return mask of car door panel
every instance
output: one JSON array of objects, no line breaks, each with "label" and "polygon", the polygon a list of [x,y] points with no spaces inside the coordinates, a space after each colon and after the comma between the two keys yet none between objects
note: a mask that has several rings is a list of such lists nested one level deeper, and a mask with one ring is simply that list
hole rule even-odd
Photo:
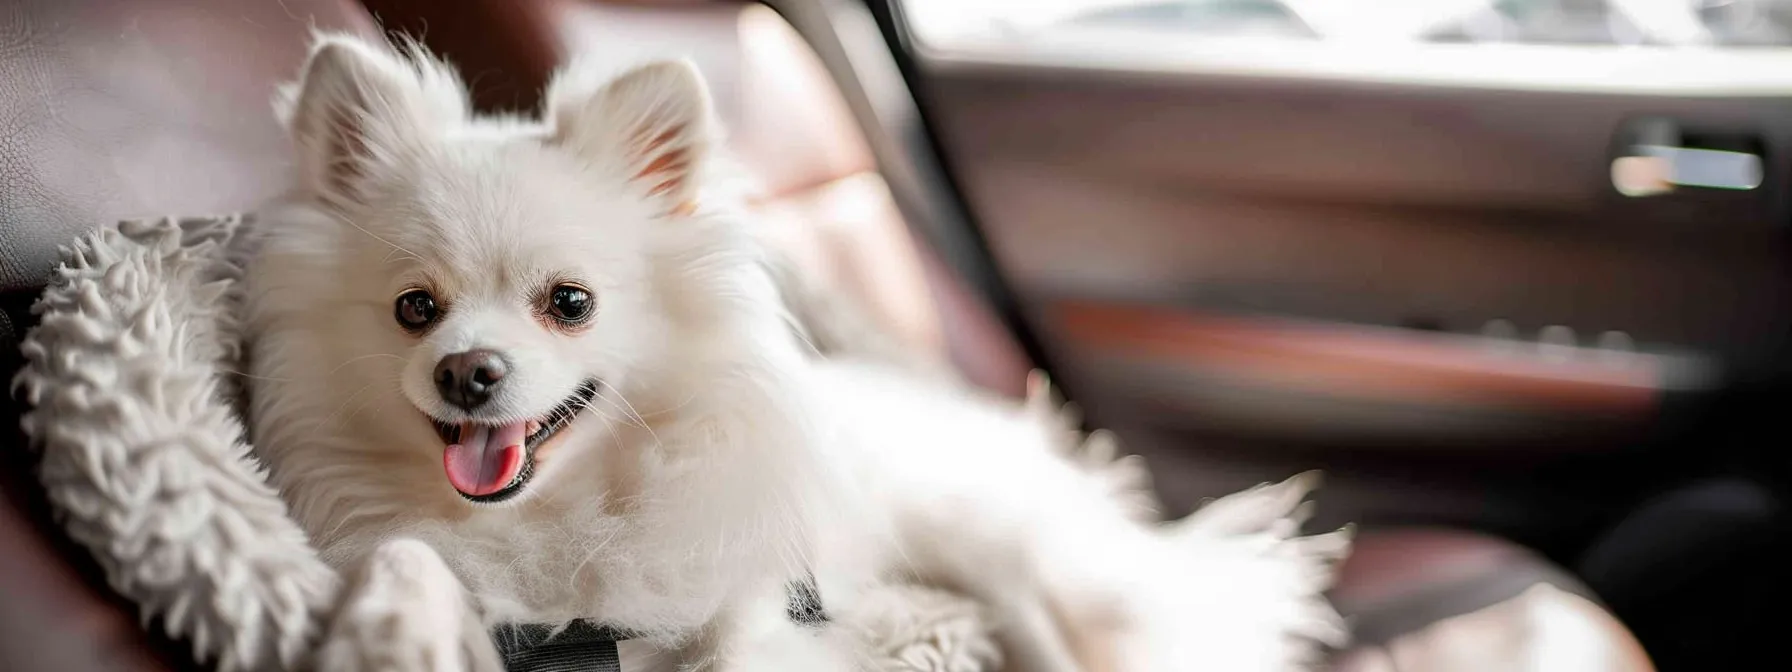
[{"label": "car door panel", "polygon": [[[986,249],[1048,360],[1099,424],[1115,429],[1168,474],[1162,487],[1177,505],[1193,505],[1204,494],[1304,465],[1327,468],[1342,494],[1327,501],[1360,519],[1441,521],[1545,535],[1623,508],[1641,482],[1593,483],[1571,495],[1587,516],[1549,516],[1561,489],[1592,472],[1632,460],[1638,444],[1784,347],[1792,284],[1785,256],[1787,140],[1792,140],[1792,81],[1779,91],[1755,71],[1704,80],[1688,75],[1729,61],[1667,67],[1640,57],[1562,56],[1561,72],[1471,64],[1475,46],[1445,52],[1437,63],[1391,67],[1375,55],[1329,63],[1297,48],[1232,55],[1191,35],[1162,50],[1144,32],[989,30],[991,36],[927,43],[893,7],[884,28],[907,48],[910,84]],[[1755,189],[1687,189],[1638,199],[1614,188],[1614,160],[1635,152],[1641,123],[1667,119],[1681,142],[1745,151],[1758,162],[1762,184]],[[1399,483],[1425,482],[1440,497],[1379,497],[1392,472]]]}]

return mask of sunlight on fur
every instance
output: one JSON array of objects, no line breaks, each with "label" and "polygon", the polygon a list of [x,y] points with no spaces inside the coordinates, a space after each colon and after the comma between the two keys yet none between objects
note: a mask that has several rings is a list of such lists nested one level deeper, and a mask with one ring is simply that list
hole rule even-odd
[{"label": "sunlight on fur", "polygon": [[[455,72],[416,50],[398,55],[350,37],[323,36],[279,106],[297,152],[297,180],[287,198],[263,210],[245,297],[251,349],[253,441],[294,514],[334,566],[349,569],[388,548],[437,553],[487,624],[597,621],[641,634],[622,645],[626,670],[1248,670],[1300,670],[1344,635],[1322,595],[1346,535],[1298,536],[1308,477],[1237,494],[1177,523],[1158,524],[1142,465],[1120,456],[1112,436],[1080,434],[1040,378],[1026,407],[913,372],[848,342],[820,357],[802,336],[803,317],[845,309],[789,304],[818,294],[793,289],[718,176],[718,135],[704,82],[689,64],[662,61],[625,69],[581,60],[553,79],[542,119],[475,116]],[[815,630],[785,617],[785,585],[813,573],[832,622]]]}]

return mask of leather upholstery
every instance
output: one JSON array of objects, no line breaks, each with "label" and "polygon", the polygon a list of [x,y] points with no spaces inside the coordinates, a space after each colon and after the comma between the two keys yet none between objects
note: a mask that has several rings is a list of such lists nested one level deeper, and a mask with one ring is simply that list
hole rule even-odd
[{"label": "leather upholstery", "polygon": [[[297,72],[311,27],[367,31],[372,21],[350,0],[186,0],[180,3],[85,0],[0,0],[0,309],[0,369],[7,381],[20,365],[16,339],[29,324],[28,307],[56,260],[56,249],[87,229],[125,217],[238,210],[272,197],[286,182],[286,142],[270,111],[275,85]],[[17,421],[17,409],[7,403],[0,416],[0,584],[0,670],[186,670],[183,650],[144,633],[131,608],[106,591],[94,565],[52,528]]]},{"label": "leather upholstery", "polygon": [[[55,248],[83,230],[120,217],[239,210],[271,197],[285,181],[287,147],[267,107],[274,86],[296,70],[310,26],[372,31],[368,15],[347,0],[189,0],[153,3],[118,0],[0,0],[0,309],[0,364],[8,374],[17,368],[16,338],[29,322],[26,308],[55,259]],[[986,310],[920,246],[912,243],[835,91],[810,53],[776,15],[759,8],[704,3],[472,2],[370,2],[389,26],[444,26],[441,12],[466,11],[471,29],[437,31],[430,45],[473,67],[467,78],[484,87],[513,76],[515,83],[482,101],[492,106],[529,107],[548,66],[568,53],[595,48],[690,51],[717,82],[735,148],[759,179],[760,205],[777,237],[820,273],[864,298],[884,323],[914,345],[955,361],[968,377],[993,389],[1019,390],[1027,363]],[[1368,642],[1343,660],[1352,669],[1444,670],[1496,643],[1510,656],[1549,647],[1537,623],[1547,623],[1579,647],[1612,653],[1612,661],[1636,653],[1634,640],[1557,569],[1511,544],[1461,532],[1364,533],[1336,593]],[[17,428],[15,407],[0,409],[6,445],[0,452],[0,630],[0,670],[151,670],[188,668],[179,649],[141,632],[129,606],[111,597],[89,563],[52,529]],[[549,46],[549,56],[502,52],[533,41]],[[1524,592],[1539,584],[1562,589]]]},{"label": "leather upholstery", "polygon": [[1595,672],[1644,672],[1654,668],[1638,642],[1578,580],[1522,547],[1481,535],[1450,530],[1410,529],[1367,534],[1343,566],[1332,600],[1352,622],[1355,646],[1338,657],[1338,672],[1378,672],[1516,670]]},{"label": "leather upholstery", "polygon": [[100,223],[122,217],[238,210],[272,197],[286,183],[285,139],[269,110],[276,84],[293,75],[304,54],[309,27],[366,28],[372,24],[348,0],[131,2],[86,0],[6,0],[0,91],[0,224],[0,290],[18,290],[37,284],[50,267],[57,246]]}]

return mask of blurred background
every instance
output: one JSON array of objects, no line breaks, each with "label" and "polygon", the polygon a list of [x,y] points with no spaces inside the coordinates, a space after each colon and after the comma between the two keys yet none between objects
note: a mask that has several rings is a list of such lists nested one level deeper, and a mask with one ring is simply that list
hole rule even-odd
[{"label": "blurred background", "polygon": [[1146,28],[1208,38],[1279,38],[1297,40],[1349,41],[1372,46],[1406,43],[1436,43],[1784,47],[1792,43],[1792,6],[1780,0],[1171,0],[1159,2],[1127,0],[1042,0],[1025,4],[993,0],[911,0],[904,3],[913,29],[935,41],[982,30],[1035,29],[1068,25]]},{"label": "blurred background", "polygon": [[[1171,514],[1258,482],[1324,469],[1314,529],[1357,523],[1362,539],[1333,596],[1355,622],[1361,645],[1339,655],[1343,669],[1398,670],[1725,669],[1773,651],[1788,584],[1788,338],[1792,330],[1788,149],[1792,140],[1792,2],[1755,0],[501,0],[0,0],[0,337],[10,358],[59,245],[93,226],[125,217],[240,211],[279,193],[291,163],[267,100],[298,68],[312,26],[421,41],[461,67],[482,110],[534,110],[551,71],[576,53],[617,59],[689,56],[706,72],[768,233],[832,286],[848,291],[909,348],[995,393],[1020,396],[1027,369],[1043,367],[1089,419],[1147,458]],[[161,669],[184,666],[178,650],[144,637],[53,527],[15,440],[0,525],[0,669]]]}]

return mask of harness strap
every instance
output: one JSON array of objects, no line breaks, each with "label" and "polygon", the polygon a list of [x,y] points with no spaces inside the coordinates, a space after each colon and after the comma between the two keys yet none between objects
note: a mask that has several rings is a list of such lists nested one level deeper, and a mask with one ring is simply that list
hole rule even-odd
[{"label": "harness strap", "polygon": [[[492,635],[507,672],[622,672],[617,643],[631,638],[627,632],[585,621],[576,621],[563,628],[545,624],[502,624],[493,629]],[[787,587],[786,616],[795,623],[808,627],[820,627],[829,620],[812,574],[805,579],[792,581]]]}]

